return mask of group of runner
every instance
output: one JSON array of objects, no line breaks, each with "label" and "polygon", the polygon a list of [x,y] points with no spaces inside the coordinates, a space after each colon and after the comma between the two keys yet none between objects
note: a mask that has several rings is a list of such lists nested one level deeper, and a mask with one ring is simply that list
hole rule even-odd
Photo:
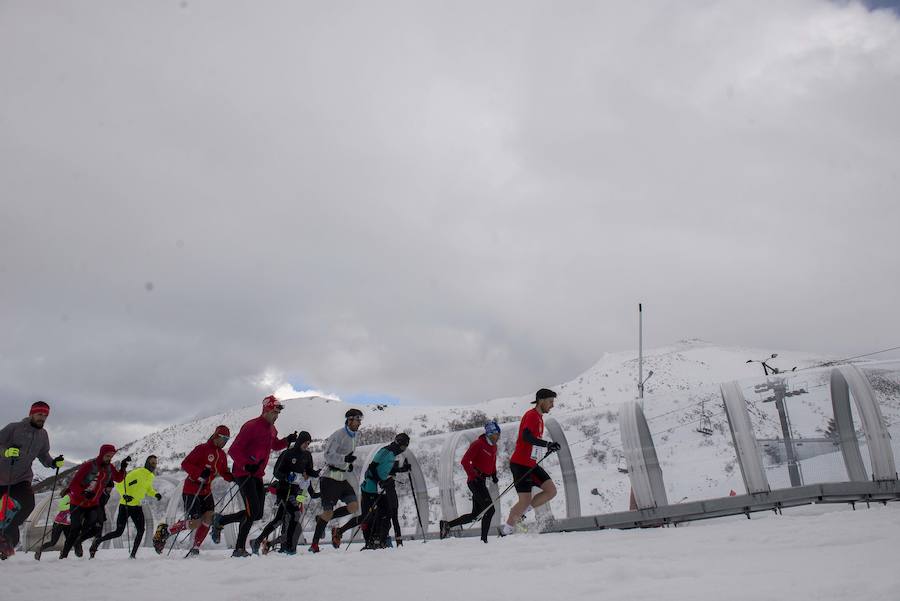
[{"label": "group of runner", "polygon": [[[395,476],[411,469],[403,457],[411,438],[401,431],[362,469],[361,504],[348,477],[354,471],[358,433],[364,414],[358,409],[347,410],[343,425],[324,441],[324,465],[316,470],[308,447],[313,437],[303,430],[279,438],[275,423],[284,407],[273,395],[264,398],[260,415],[244,423],[226,453],[224,449],[232,434],[227,426],[219,424],[209,438],[186,455],[180,466],[186,475],[181,491],[184,517],[171,524],[160,523],[152,537],[155,550],[162,553],[170,537],[189,530],[190,547],[186,557],[196,556],[208,534],[218,544],[226,524],[239,524],[232,557],[245,557],[270,550],[269,536],[281,525],[278,553],[295,555],[302,528],[297,525],[311,498],[318,498],[321,505],[308,551],[318,553],[330,521],[350,516],[348,521],[331,529],[331,545],[338,549],[345,533],[356,528],[363,533],[364,550],[402,544]],[[41,539],[35,558],[65,539],[59,558],[64,559],[73,551],[81,557],[84,543],[90,540],[89,555],[93,558],[102,543],[124,535],[130,521],[136,527],[129,556],[135,558],[142,541],[145,527],[142,503],[148,496],[160,501],[161,495],[152,488],[158,459],[151,454],[140,468],[128,472],[131,456],[122,459],[117,468],[112,461],[116,448],[104,443],[96,457],[80,465],[63,492],[49,540]],[[19,541],[19,528],[34,508],[32,463],[36,459],[48,468],[62,468],[64,456],[51,457],[45,423],[50,411],[46,402],[33,403],[27,418],[0,429],[0,560],[12,556]],[[514,533],[522,516],[551,500],[558,491],[548,473],[538,464],[544,456],[560,449],[558,443],[543,439],[543,416],[553,409],[556,393],[542,388],[520,422],[510,468],[518,498],[498,532],[501,537]],[[439,536],[446,539],[455,528],[481,519],[481,539],[486,543],[498,498],[491,498],[486,479],[497,482],[497,447],[501,431],[497,421],[488,421],[482,434],[471,443],[461,461],[472,496],[472,511],[451,521],[441,520]],[[243,509],[229,514],[219,513],[211,490],[216,477],[235,484],[230,498],[240,495]],[[275,495],[276,513],[257,536],[247,543],[253,524],[263,518],[267,490]],[[114,486],[120,498],[115,529],[104,535],[105,507]],[[270,485],[263,481],[272,452],[283,451],[276,460]],[[312,485],[318,479],[319,491]]]}]

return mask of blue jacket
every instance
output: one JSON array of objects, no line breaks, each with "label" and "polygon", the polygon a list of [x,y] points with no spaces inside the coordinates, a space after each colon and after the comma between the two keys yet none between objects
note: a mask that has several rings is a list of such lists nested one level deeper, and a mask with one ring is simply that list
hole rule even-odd
[{"label": "blue jacket", "polygon": [[378,493],[378,482],[385,481],[392,477],[392,472],[399,449],[393,443],[378,450],[374,456],[365,473],[365,479],[361,487],[362,491],[368,493]]}]

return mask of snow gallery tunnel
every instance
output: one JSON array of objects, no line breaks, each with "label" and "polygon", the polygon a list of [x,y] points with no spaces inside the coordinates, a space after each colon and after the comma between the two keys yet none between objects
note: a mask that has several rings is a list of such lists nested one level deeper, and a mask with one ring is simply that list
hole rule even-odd
[{"label": "snow gallery tunnel", "polygon": [[[640,403],[632,400],[620,406],[620,435],[636,508],[644,518],[660,518],[663,523],[763,510],[824,501],[885,500],[898,497],[896,440],[900,426],[900,362],[890,361],[803,370],[720,384],[720,398],[731,439],[727,454],[720,447],[714,451],[715,457],[702,457],[702,453],[674,455],[667,452],[667,442],[654,440]],[[730,490],[731,497],[698,499],[683,487],[686,469],[722,464],[723,459],[738,467],[743,491]],[[596,525],[625,523],[627,519],[595,520]],[[697,428],[698,433],[713,434],[711,429]],[[706,477],[714,475],[718,468],[707,470]]]}]

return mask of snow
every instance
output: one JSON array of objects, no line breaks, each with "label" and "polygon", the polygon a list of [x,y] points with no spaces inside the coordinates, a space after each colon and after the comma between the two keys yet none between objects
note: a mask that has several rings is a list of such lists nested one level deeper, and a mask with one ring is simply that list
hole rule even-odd
[{"label": "snow", "polygon": [[239,599],[328,598],[379,600],[427,599],[431,601],[557,599],[616,599],[668,601],[803,599],[831,600],[899,598],[900,572],[896,568],[896,542],[900,532],[900,503],[852,509],[845,505],[795,508],[780,516],[769,514],[711,520],[674,528],[533,535],[519,534],[485,544],[474,538],[408,543],[404,548],[372,552],[326,548],[318,555],[302,553],[294,557],[267,556],[233,560],[224,549],[205,550],[200,558],[189,560],[156,556],[151,549],[142,548],[137,562],[126,559],[124,550],[101,550],[96,560],[74,559],[60,561],[51,553],[38,563],[22,552],[2,564],[4,599],[55,599],[70,597],[102,600],[157,601],[161,598],[235,600]]}]

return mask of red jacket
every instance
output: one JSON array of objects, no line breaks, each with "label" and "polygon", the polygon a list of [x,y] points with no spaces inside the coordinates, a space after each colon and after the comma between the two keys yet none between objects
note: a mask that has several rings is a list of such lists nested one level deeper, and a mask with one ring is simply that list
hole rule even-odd
[{"label": "red jacket", "polygon": [[[213,444],[210,440],[195,447],[185,458],[181,463],[181,467],[187,474],[183,487],[183,494],[205,496],[211,494],[211,484],[218,474],[226,481],[232,481],[233,477],[227,466],[227,458],[225,452]],[[200,477],[205,468],[210,468],[210,477],[200,486]]]},{"label": "red jacket", "polygon": [[233,461],[232,473],[236,477],[250,475],[244,468],[248,464],[259,464],[259,469],[254,473],[255,477],[262,478],[270,456],[271,452],[287,448],[287,442],[277,437],[278,432],[274,425],[267,422],[262,415],[246,422],[241,428],[237,436],[232,443],[228,452]]},{"label": "red jacket", "polygon": [[490,444],[487,440],[486,435],[482,434],[476,439],[471,444],[461,459],[461,463],[467,475],[467,480],[471,481],[482,476],[491,476],[496,474],[496,464],[497,446]]},{"label": "red jacket", "polygon": [[[112,445],[102,445],[96,459],[84,463],[78,468],[69,485],[70,506],[75,507],[89,508],[98,506],[104,489],[111,482],[121,482],[125,476],[125,471],[115,468],[113,464],[102,465],[102,458],[106,453],[116,451]],[[93,491],[93,496],[89,499],[84,496],[85,491]]]}]

